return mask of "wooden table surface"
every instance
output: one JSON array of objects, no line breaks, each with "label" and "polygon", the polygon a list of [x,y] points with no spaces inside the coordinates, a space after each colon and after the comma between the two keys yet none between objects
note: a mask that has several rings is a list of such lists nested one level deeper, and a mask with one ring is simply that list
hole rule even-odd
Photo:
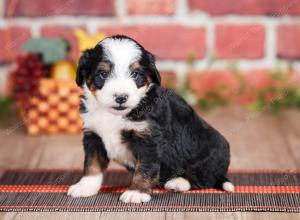
[{"label": "wooden table surface", "polygon": [[[269,113],[263,112],[250,112],[238,106],[227,107],[215,109],[201,114],[207,121],[219,130],[229,141],[231,145],[231,162],[230,169],[252,169],[300,170],[300,111],[290,109],[286,110],[275,116]],[[83,149],[81,143],[81,136],[79,135],[31,136],[26,135],[21,121],[17,117],[8,123],[0,125],[0,173],[9,168],[82,168],[83,158]],[[149,212],[134,213],[128,212],[124,213],[104,212],[90,212],[86,213],[64,212],[57,213],[49,212],[42,213],[28,212],[13,212],[11,213],[0,213],[0,219],[94,219],[114,219],[118,220],[141,219],[154,219],[156,220],[165,219],[253,219],[257,220],[262,219],[300,219],[300,213],[248,212],[225,212],[221,213],[215,212],[161,212],[157,213]],[[109,166],[116,166],[114,163]]]}]

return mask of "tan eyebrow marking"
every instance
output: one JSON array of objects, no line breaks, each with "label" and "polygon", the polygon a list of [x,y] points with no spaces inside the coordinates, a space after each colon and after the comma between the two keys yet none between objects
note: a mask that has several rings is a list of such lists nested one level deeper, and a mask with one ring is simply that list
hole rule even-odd
[{"label": "tan eyebrow marking", "polygon": [[103,71],[109,72],[111,70],[111,66],[110,63],[106,62],[100,62],[98,65],[99,69]]},{"label": "tan eyebrow marking", "polygon": [[130,70],[132,71],[137,69],[140,68],[140,64],[138,62],[134,62],[134,63],[130,65]]}]

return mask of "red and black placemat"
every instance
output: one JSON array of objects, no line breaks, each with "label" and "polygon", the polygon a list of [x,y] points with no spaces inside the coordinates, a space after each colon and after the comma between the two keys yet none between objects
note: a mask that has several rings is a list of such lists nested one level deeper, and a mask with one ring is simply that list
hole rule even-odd
[{"label": "red and black placemat", "polygon": [[53,170],[10,170],[5,172],[0,180],[0,210],[3,211],[204,211],[208,212],[213,211],[267,211],[290,212],[300,212],[300,172],[290,171],[286,172],[270,171],[235,171],[229,173],[229,177],[235,185],[235,193],[229,193],[213,189],[194,190],[184,193],[176,193],[161,189],[155,189],[150,202],[142,204],[130,204],[122,203],[119,199],[120,194],[124,191],[130,182],[131,177],[128,173],[121,170],[112,170],[105,173],[103,186],[98,195],[86,198],[72,198],[66,195],[69,185],[76,183],[81,177],[81,171]]}]

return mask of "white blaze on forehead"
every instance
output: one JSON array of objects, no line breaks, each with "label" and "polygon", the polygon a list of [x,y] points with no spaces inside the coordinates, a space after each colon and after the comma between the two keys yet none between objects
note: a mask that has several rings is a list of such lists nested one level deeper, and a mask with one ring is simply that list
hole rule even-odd
[{"label": "white blaze on forehead", "polygon": [[114,64],[114,73],[120,76],[126,74],[128,69],[131,64],[141,58],[142,53],[138,45],[133,41],[129,39],[119,38],[108,38],[99,43],[103,46],[104,52],[104,56],[110,61]]}]

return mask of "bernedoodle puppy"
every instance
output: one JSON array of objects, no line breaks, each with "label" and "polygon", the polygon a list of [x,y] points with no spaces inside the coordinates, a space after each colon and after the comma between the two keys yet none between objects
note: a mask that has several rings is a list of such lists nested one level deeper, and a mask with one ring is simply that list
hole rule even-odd
[{"label": "bernedoodle puppy", "polygon": [[155,57],[136,41],[126,36],[117,35],[104,39],[92,49],[85,50],[80,59],[77,74],[76,82],[83,90],[83,95],[81,99],[80,111],[84,124],[84,133],[83,142],[85,154],[84,167],[84,175],[79,182],[69,188],[68,195],[75,197],[85,197],[95,195],[101,187],[103,176],[103,172],[107,167],[110,160],[117,162],[133,172],[133,178],[130,187],[120,197],[120,201],[135,203],[148,202],[151,198],[150,193],[154,187],[163,187],[167,189],[182,192],[192,189],[211,188],[216,188],[231,192],[234,191],[234,186],[226,177],[230,159],[229,144],[223,136],[195,113],[193,109],[180,97],[173,92],[173,90],[160,87],[160,75],[155,65]]}]

